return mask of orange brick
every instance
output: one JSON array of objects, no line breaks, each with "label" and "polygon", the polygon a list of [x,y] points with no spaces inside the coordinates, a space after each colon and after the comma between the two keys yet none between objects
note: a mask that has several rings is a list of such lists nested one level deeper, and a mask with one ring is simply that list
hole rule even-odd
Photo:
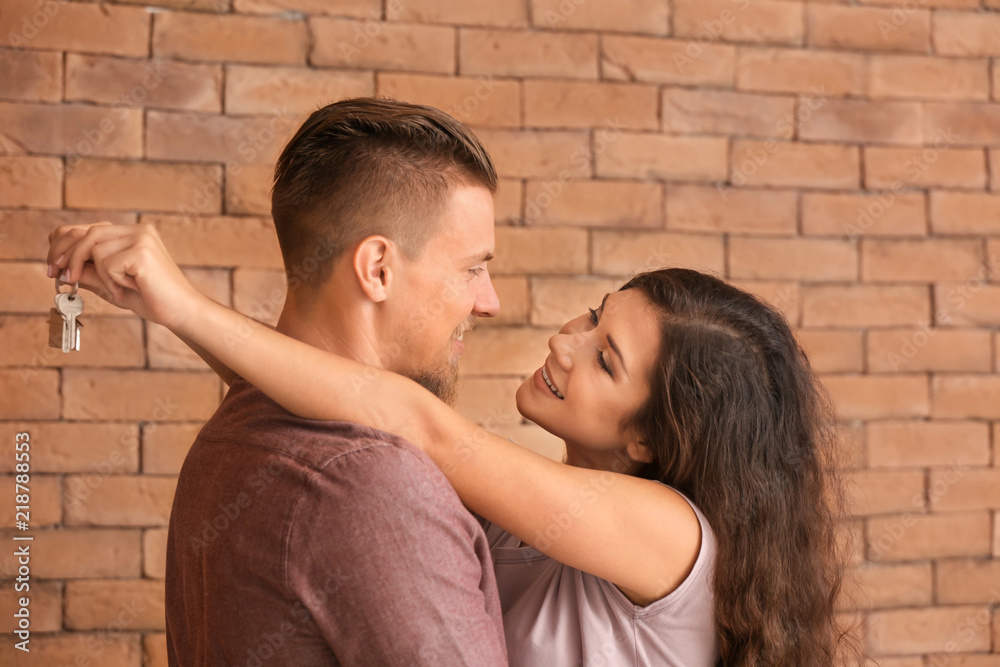
[{"label": "orange brick", "polygon": [[565,323],[587,312],[587,308],[598,308],[605,294],[616,291],[619,285],[616,281],[608,279],[542,278],[532,278],[531,283],[532,306],[531,311],[531,324],[535,326],[544,326],[561,328]]},{"label": "orange brick", "polygon": [[177,475],[190,448],[202,427],[202,423],[159,423],[154,422],[144,424],[142,430],[142,459],[143,473],[161,475]]},{"label": "orange brick", "polygon": [[[307,14],[334,14],[341,16],[376,19],[382,16],[382,3],[378,0],[338,0],[337,4],[332,4],[325,0],[232,0],[232,7],[234,11],[241,13],[250,13],[271,14],[283,12],[301,12]],[[202,2],[214,3],[214,6],[207,8],[218,10],[218,0],[202,0]],[[187,2],[190,0],[170,0],[170,2]],[[389,6],[394,7],[397,2],[390,2]]]},{"label": "orange brick", "polygon": [[872,372],[911,372],[922,371],[989,372],[992,358],[992,343],[989,331],[969,330],[935,329],[924,326],[917,329],[872,330],[868,334],[868,369]]},{"label": "orange brick", "polygon": [[161,579],[165,578],[166,563],[167,529],[146,529],[143,536],[143,573],[146,578]]},{"label": "orange brick", "polygon": [[827,95],[860,95],[864,93],[866,64],[862,56],[855,54],[794,49],[741,48],[739,54],[736,75],[736,87],[742,90],[795,93],[813,93],[820,91]]},{"label": "orange brick", "polygon": [[847,561],[851,563],[860,563],[865,560],[864,521],[848,517],[840,520],[837,530],[838,550],[844,554]]},{"label": "orange brick", "polygon": [[559,181],[528,181],[526,190],[525,217],[526,224],[607,227],[650,227],[657,228],[662,226],[662,186],[658,184],[628,181],[580,180],[563,183]]},{"label": "orange brick", "polygon": [[712,90],[693,90],[681,88],[666,88],[663,92],[662,101],[663,131],[670,133],[722,134],[729,135],[791,138],[794,133],[794,119],[795,101],[787,97]]},{"label": "orange brick", "polygon": [[67,629],[78,630],[92,630],[113,628],[116,622],[131,631],[164,629],[164,585],[162,581],[139,580],[121,580],[112,582],[90,581],[77,581],[67,582],[65,590],[65,621]]},{"label": "orange brick", "polygon": [[602,127],[611,122],[617,127],[632,129],[655,129],[659,128],[658,109],[658,90],[656,86],[613,83],[538,81],[524,81],[524,124],[529,127],[581,128]]},{"label": "orange brick", "polygon": [[728,269],[730,277],[746,279],[776,279],[814,281],[851,281],[856,279],[858,274],[857,254],[852,243],[838,240],[795,238],[797,239],[730,237],[728,248]]},{"label": "orange brick", "polygon": [[515,400],[515,393],[521,383],[520,378],[480,378],[463,376],[459,382],[456,410],[466,418],[491,430],[520,424],[523,419],[517,411]]},{"label": "orange brick", "polygon": [[970,468],[966,465],[958,465],[949,470],[931,470],[928,488],[932,511],[941,512],[1000,508],[1000,468],[990,468],[978,469]]},{"label": "orange brick", "polygon": [[639,37],[606,35],[602,39],[601,69],[603,78],[615,80],[633,80],[672,84],[695,84],[731,86],[735,70],[735,48],[731,46],[687,41]]},{"label": "orange brick", "polygon": [[925,483],[923,471],[879,471],[857,470],[846,475],[844,486],[848,494],[848,510],[852,516],[866,516],[904,512],[922,512],[926,510],[924,497]]},{"label": "orange brick", "polygon": [[[994,149],[989,151],[989,156],[991,179],[990,189],[994,191],[1000,191],[1000,149]],[[997,71],[998,82],[995,87],[997,91],[997,99],[1000,99],[1000,67],[994,69]]]},{"label": "orange brick", "polygon": [[497,292],[501,306],[499,314],[496,318],[487,318],[479,321],[485,326],[514,324],[519,325],[527,324],[530,310],[530,300],[528,279],[523,276],[491,276],[494,287]]},{"label": "orange brick", "polygon": [[501,178],[497,191],[494,195],[495,224],[522,224],[524,217],[524,183],[519,179],[507,179]]},{"label": "orange brick", "polygon": [[34,535],[34,556],[31,563],[33,574],[44,579],[102,578],[107,579],[135,577],[140,576],[141,566],[140,531],[125,529],[86,529],[68,528],[64,529],[36,531]]},{"label": "orange brick", "polygon": [[940,146],[964,145],[978,147],[984,144],[1000,145],[1000,105],[953,102],[929,102],[924,104],[924,144],[934,143]]},{"label": "orange brick", "polygon": [[455,68],[455,29],[450,27],[349,20],[338,18],[309,18],[309,25],[312,38],[309,63],[314,66],[330,66],[356,69],[399,70],[447,74],[453,73]]},{"label": "orange brick", "polygon": [[165,327],[146,322],[147,337],[147,345],[150,368],[165,369],[183,369],[195,371],[201,371],[210,370],[203,360],[176,336]]},{"label": "orange brick", "polygon": [[[13,313],[43,314],[47,315],[54,299],[54,287],[52,278],[46,277],[45,265],[41,262],[0,262],[0,283],[6,288],[0,291],[0,312]],[[87,299],[88,304],[97,299]]]},{"label": "orange brick", "polygon": [[797,194],[791,191],[771,190],[758,190],[739,188],[724,188],[679,184],[669,184],[666,190],[666,225],[668,229],[713,232],[732,232],[746,234],[795,234],[798,207]]},{"label": "orange brick", "polygon": [[63,77],[62,59],[58,53],[39,51],[4,49],[0,51],[0,79],[5,82],[0,94],[0,99],[23,101],[36,101],[59,102],[61,98],[61,88],[60,83]]},{"label": "orange brick", "polygon": [[933,417],[942,419],[1000,419],[1000,376],[956,375],[936,375],[933,379]]},{"label": "orange brick", "polygon": [[990,437],[987,424],[979,422],[943,421],[883,421],[866,424],[866,435],[869,465],[875,468],[884,467],[912,467],[947,466],[959,463],[966,465],[984,465],[990,461]]},{"label": "orange brick", "polygon": [[[960,647],[962,651],[988,651],[990,647],[989,622],[989,610],[983,607],[949,607],[943,608],[905,609],[881,610],[873,613],[869,618],[868,647],[873,655],[919,654],[938,652],[955,653],[955,647]],[[986,619],[986,624],[974,622],[981,617]]]},{"label": "orange brick", "polygon": [[522,327],[481,327],[465,336],[467,348],[462,360],[463,372],[475,375],[514,375],[524,377],[534,373],[541,365],[549,352],[548,340],[557,330],[544,330]]},{"label": "orange brick", "polygon": [[[22,592],[15,591],[14,585],[8,585],[0,593],[0,617],[3,621],[0,625],[0,632],[11,634],[18,629],[18,619],[13,615],[21,609],[20,599],[27,598],[31,632],[59,632],[62,628],[62,591],[60,582],[42,582],[32,581],[30,591]],[[11,640],[9,644],[14,644],[17,640]]]},{"label": "orange brick", "polygon": [[[269,218],[214,216],[187,217],[183,216],[149,215],[141,217],[141,221],[155,226],[172,257],[178,264],[196,266],[236,266],[260,268],[275,268],[283,266],[272,222]],[[219,248],[226,248],[220,256]]]},{"label": "orange brick", "polygon": [[728,280],[731,284],[759,298],[783,314],[790,326],[797,326],[799,319],[799,286],[798,282],[776,281],[752,281]]},{"label": "orange brick", "polygon": [[930,196],[930,212],[931,228],[935,233],[952,234],[989,234],[996,232],[996,222],[1000,217],[1000,194],[976,193],[932,192]]},{"label": "orange brick", "polygon": [[30,210],[29,210],[0,210],[0,259],[22,259],[45,260],[48,250],[48,234],[58,226],[76,224],[87,224],[100,220],[106,220],[116,224],[130,224],[135,222],[136,218],[134,214],[105,211]]},{"label": "orange brick", "polygon": [[[883,565],[867,564],[851,569],[849,576],[854,582],[851,593],[857,596],[860,608],[879,609],[897,607],[924,606],[932,604],[932,572],[930,563]],[[918,661],[916,667],[922,667],[922,662]]]},{"label": "orange brick", "polygon": [[666,34],[669,30],[669,9],[667,4],[656,0],[626,0],[613,4],[582,2],[575,0],[569,3],[558,0],[537,0],[531,3],[531,15],[533,27],[548,29],[575,29]]},{"label": "orange brick", "polygon": [[809,235],[845,235],[853,238],[860,236],[900,235],[913,236],[926,234],[926,202],[923,194],[898,194],[891,192],[874,193],[867,195],[804,192],[802,196],[802,232]]},{"label": "orange brick", "polygon": [[465,25],[511,27],[526,27],[528,22],[526,4],[517,0],[500,0],[488,3],[470,3],[457,0],[400,0],[387,3],[386,18],[391,21],[407,21],[415,23],[441,23]]},{"label": "orange brick", "polygon": [[112,638],[108,633],[92,634],[75,632],[64,634],[31,636],[31,653],[26,653],[15,648],[13,641],[3,642],[0,646],[0,662],[11,667],[32,667],[39,664],[50,665],[98,664],[102,667],[140,667],[142,656],[139,633],[128,633]]},{"label": "orange brick", "polygon": [[872,190],[883,189],[900,190],[905,187],[929,188],[934,187],[984,189],[986,184],[986,161],[984,152],[979,150],[951,148],[942,150],[931,146],[921,148],[867,147],[863,149],[865,168],[865,187]]},{"label": "orange brick", "polygon": [[5,136],[0,142],[9,145],[13,152],[28,152],[71,156],[70,166],[82,156],[125,157],[140,157],[142,153],[142,111],[138,109],[99,107],[73,104],[55,105],[44,104],[0,103],[0,120],[5,128]]},{"label": "orange brick", "polygon": [[762,0],[751,3],[735,3],[730,0],[677,0],[674,5],[673,27],[675,36],[738,42],[755,42],[793,44],[802,44],[804,15],[803,5],[773,0]]},{"label": "orange brick", "polygon": [[599,176],[625,178],[717,181],[725,179],[728,164],[726,139],[719,137],[680,137],[643,133],[624,132],[609,141],[605,150],[596,154],[596,170]]},{"label": "orange brick", "polygon": [[463,75],[527,76],[539,76],[596,79],[598,75],[598,44],[596,35],[550,32],[470,29],[459,30],[459,72]]},{"label": "orange brick", "polygon": [[7,45],[17,48],[28,46],[35,49],[92,53],[142,57],[148,55],[150,27],[150,14],[143,8],[105,6],[92,3],[55,3],[48,5],[31,0],[9,0],[5,5],[4,15],[0,16],[0,34],[5,35]]},{"label": "orange brick", "polygon": [[371,96],[375,90],[370,73],[306,69],[299,67],[261,67],[232,65],[227,68],[225,100],[227,114],[282,114],[295,113],[308,114],[329,103],[350,97]]},{"label": "orange brick", "polygon": [[592,238],[592,274],[619,277],[631,276],[645,271],[669,267],[686,267],[722,276],[724,263],[722,238],[715,236],[668,232],[619,232],[594,230]]},{"label": "orange brick", "polygon": [[586,132],[531,131],[482,130],[476,133],[492,157],[500,175],[513,178],[545,178],[566,176],[565,180],[590,177],[591,173],[591,157],[590,138]]},{"label": "orange brick", "polygon": [[59,370],[23,368],[17,369],[0,369],[0,393],[7,399],[0,403],[0,419],[49,419],[58,418],[60,410],[59,391]]},{"label": "orange brick", "polygon": [[796,337],[806,353],[813,370],[820,373],[860,373],[863,369],[864,359],[862,343],[862,336],[861,332],[811,329],[804,329],[796,331]]},{"label": "orange brick", "polygon": [[1000,586],[1000,561],[986,560],[958,559],[960,560],[944,560],[937,563],[937,575],[936,592],[938,602],[942,604],[955,604],[996,603]]},{"label": "orange brick", "polygon": [[270,191],[273,181],[273,166],[266,164],[237,165],[235,169],[227,169],[225,183],[225,213],[230,214],[270,215],[271,205]]},{"label": "orange brick", "polygon": [[937,53],[949,56],[1000,56],[1000,16],[987,12],[938,11],[933,14],[934,46]]},{"label": "orange brick", "polygon": [[155,14],[152,47],[154,56],[207,61],[228,61],[252,63],[305,64],[309,39],[304,21],[284,18],[217,14],[210,20],[205,20],[205,14],[189,12],[166,12]]},{"label": "orange brick", "polygon": [[86,476],[69,475],[65,478],[66,504],[65,526],[167,526],[176,484],[176,477],[164,477],[108,475],[95,480],[94,475]]},{"label": "orange brick", "polygon": [[869,282],[912,282],[927,283],[933,281],[955,281],[973,278],[979,274],[983,266],[983,251],[981,242],[975,241],[935,239],[909,240],[866,239],[862,245],[862,279]]},{"label": "orange brick", "polygon": [[[194,203],[203,203],[207,212],[221,212],[221,192],[222,170],[219,166],[205,165],[84,159],[66,178],[66,198],[68,206],[89,209],[117,209],[155,211],[191,211]],[[203,192],[207,193],[203,199],[197,196]]]},{"label": "orange brick", "polygon": [[810,4],[807,10],[807,44],[814,47],[827,48],[837,48],[878,51],[905,51],[926,52],[930,47],[931,22],[929,10],[910,8],[905,12],[898,9],[854,7]]},{"label": "orange brick", "polygon": [[968,60],[950,59],[922,56],[890,55],[873,55],[869,66],[868,95],[872,98],[887,98],[937,100],[988,100],[990,91],[989,70],[989,61],[984,59]]},{"label": "orange brick", "polygon": [[[14,442],[15,433],[27,432],[31,442],[44,443],[44,446],[31,448],[31,468],[34,473],[55,473],[103,471],[109,473],[138,472],[138,428],[135,424],[113,423],[25,422],[1,422],[0,427],[0,437],[5,437],[7,442]],[[14,472],[14,461],[12,456],[9,461],[0,461],[0,472]]]},{"label": "orange brick", "polygon": [[440,108],[461,122],[484,127],[520,127],[521,103],[520,84],[516,81],[495,79],[491,76],[476,78],[465,78],[387,73],[379,73],[377,80],[378,95]]},{"label": "orange brick", "polygon": [[169,667],[166,633],[155,633],[153,634],[145,634],[143,637],[143,663],[144,667]]},{"label": "orange brick", "polygon": [[870,558],[874,561],[919,560],[930,558],[940,558],[989,555],[989,512],[968,512],[958,513],[919,515],[906,514],[896,517],[882,517],[869,519],[867,537]]},{"label": "orange brick", "polygon": [[587,272],[587,257],[588,239],[586,230],[558,228],[529,228],[497,227],[495,235],[495,258],[491,264],[491,273],[498,275],[534,274],[551,275],[583,274]]},{"label": "orange brick", "polygon": [[854,420],[883,419],[927,416],[930,412],[928,384],[926,375],[864,376],[845,376],[829,375],[823,377],[822,381],[835,404],[838,418],[844,420]]},{"label": "orange brick", "polygon": [[93,420],[152,420],[156,421],[206,419],[213,413],[219,402],[217,378],[213,374],[201,373],[83,370],[68,369],[63,371],[63,417],[70,419]]},{"label": "orange brick", "polygon": [[[237,268],[232,275],[234,308],[238,311],[260,321],[275,325],[284,306],[286,297],[287,283],[284,270]],[[501,301],[501,313],[504,305]]]},{"label": "orange brick", "polygon": [[852,189],[858,187],[860,176],[860,162],[858,148],[833,144],[805,144],[770,140],[766,142],[748,141],[733,141],[733,158],[730,180],[734,185]]},{"label": "orange brick", "polygon": [[930,320],[930,296],[926,288],[915,286],[882,286],[854,285],[850,286],[808,286],[803,288],[803,325],[811,327],[851,327],[920,325]]},{"label": "orange brick", "polygon": [[[56,525],[62,522],[61,484],[59,476],[31,474],[29,488],[30,503],[26,519],[22,516],[16,516],[17,510],[14,501],[0,508],[0,526],[14,526],[16,520],[27,520],[32,529]],[[23,489],[15,490],[16,484],[15,475],[0,475],[0,492],[7,498],[14,499],[15,495],[24,493]],[[26,503],[16,503],[21,506]]]},{"label": "orange brick", "polygon": [[832,453],[832,462],[837,469],[844,470],[861,469],[865,464],[864,429],[861,424],[847,424],[841,423],[835,425],[835,449]]},{"label": "orange brick", "polygon": [[13,207],[57,208],[62,205],[63,164],[60,159],[22,156],[0,156],[0,206]]},{"label": "orange brick", "polygon": [[302,123],[298,117],[291,115],[264,117],[237,117],[175,112],[147,111],[146,158],[156,160],[227,162],[229,169],[248,164],[273,164],[281,149]]},{"label": "orange brick", "polygon": [[828,141],[858,143],[888,143],[919,144],[923,138],[920,103],[912,102],[850,100],[828,99],[822,97],[800,103],[796,115],[799,122],[799,137],[804,140]]},{"label": "orange brick", "polygon": [[48,316],[0,316],[0,349],[11,350],[1,364],[5,366],[58,367],[89,366],[118,367],[142,367],[145,363],[141,323],[138,319],[115,317],[81,317],[80,321],[85,325],[81,338],[80,354],[63,354],[61,350],[48,346]]},{"label": "orange brick", "polygon": [[220,66],[198,65],[166,60],[137,60],[72,54],[67,54],[66,67],[66,99],[130,108],[143,107],[182,109],[217,112],[221,111],[221,93],[222,71]]}]

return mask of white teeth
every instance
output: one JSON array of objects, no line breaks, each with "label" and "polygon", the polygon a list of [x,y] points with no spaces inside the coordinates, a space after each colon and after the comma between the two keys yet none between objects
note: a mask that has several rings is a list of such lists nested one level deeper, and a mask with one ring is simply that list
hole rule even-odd
[{"label": "white teeth", "polygon": [[458,341],[462,341],[464,337],[464,331],[455,339]]},{"label": "white teeth", "polygon": [[554,394],[559,398],[564,400],[564,396],[554,385],[549,378],[547,372],[547,370],[544,365],[542,368],[542,374],[543,378],[547,385]]}]

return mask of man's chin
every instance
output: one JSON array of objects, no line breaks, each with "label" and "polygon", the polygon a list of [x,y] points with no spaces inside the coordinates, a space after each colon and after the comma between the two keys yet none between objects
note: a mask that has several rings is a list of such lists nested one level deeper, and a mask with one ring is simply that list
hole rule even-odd
[{"label": "man's chin", "polygon": [[451,364],[448,368],[432,372],[417,374],[410,378],[434,394],[447,405],[453,406],[457,401],[458,368],[457,364]]}]

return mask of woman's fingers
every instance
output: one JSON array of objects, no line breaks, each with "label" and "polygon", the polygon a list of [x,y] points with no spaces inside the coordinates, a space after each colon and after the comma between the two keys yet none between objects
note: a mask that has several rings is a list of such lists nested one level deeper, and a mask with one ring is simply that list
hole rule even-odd
[{"label": "woman's fingers", "polygon": [[48,260],[53,269],[49,272],[67,282],[77,282],[82,272],[84,263],[92,259],[92,250],[95,245],[109,239],[132,236],[137,232],[137,225],[113,225],[109,223],[97,223],[93,225],[60,227],[52,234]]}]

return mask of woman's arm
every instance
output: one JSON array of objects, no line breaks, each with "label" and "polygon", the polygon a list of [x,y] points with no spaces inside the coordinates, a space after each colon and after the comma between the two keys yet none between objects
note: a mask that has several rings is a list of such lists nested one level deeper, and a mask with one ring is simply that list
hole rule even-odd
[{"label": "woman's arm", "polygon": [[[193,289],[173,263],[151,228],[123,242],[116,230],[100,230],[71,245],[70,278],[86,274],[84,262],[93,255],[96,272],[129,292],[111,291],[113,297],[199,347],[225,367],[242,376],[291,412],[312,419],[336,419],[365,424],[402,436],[423,449],[438,464],[467,506],[555,559],[608,580],[643,600],[657,599],[683,581],[695,558],[701,534],[697,519],[683,498],[661,485],[627,475],[572,467],[546,459],[466,420],[418,384],[402,376],[335,355],[286,336],[210,300]],[[102,243],[112,244],[114,252],[102,252]]]}]

